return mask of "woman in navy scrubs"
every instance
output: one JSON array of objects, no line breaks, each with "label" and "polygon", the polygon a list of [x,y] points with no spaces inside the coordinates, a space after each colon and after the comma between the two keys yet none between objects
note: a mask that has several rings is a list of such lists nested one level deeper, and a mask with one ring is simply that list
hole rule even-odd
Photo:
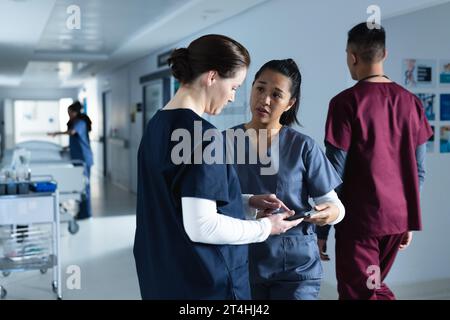
[{"label": "woman in navy scrubs", "polygon": [[[309,218],[305,218],[298,226],[281,235],[273,235],[264,242],[253,244],[249,246],[251,291],[253,299],[316,299],[319,293],[322,271],[314,225],[335,224],[344,217],[344,208],[333,189],[342,183],[338,175],[316,143],[309,137],[289,127],[297,121],[297,112],[299,107],[301,75],[296,63],[292,59],[268,61],[256,74],[252,87],[250,104],[252,115],[251,121],[233,128],[235,133],[239,129],[243,130],[249,138],[253,136],[249,133],[253,130],[255,139],[248,138],[244,145],[246,156],[258,146],[262,146],[262,139],[267,139],[268,151],[274,169],[273,174],[262,174],[263,161],[258,161],[254,164],[237,164],[236,169],[243,193],[273,193],[298,215],[312,210],[308,200],[313,197],[316,212]],[[229,145],[234,147],[237,155],[236,140],[229,140]],[[265,129],[268,135],[263,135]]]},{"label": "woman in navy scrubs", "polygon": [[90,183],[89,181],[90,177],[90,170],[93,163],[93,154],[90,146],[89,135],[92,123],[89,117],[84,113],[82,113],[82,104],[78,101],[76,101],[68,107],[69,120],[67,124],[67,131],[50,133],[49,135],[54,136],[62,134],[66,134],[69,135],[69,143],[70,155],[72,160],[81,160],[84,164],[84,174],[87,178],[87,183],[84,196],[80,204],[80,210],[76,218],[79,219],[91,218]]},{"label": "woman in navy scrubs", "polygon": [[[169,60],[174,77],[182,83],[176,94],[163,109],[159,110],[149,122],[142,138],[138,154],[138,180],[137,221],[134,248],[134,254],[142,299],[250,299],[247,243],[264,241],[271,233],[283,233],[298,223],[283,220],[293,212],[254,221],[245,221],[244,207],[272,210],[281,207],[287,209],[282,202],[272,195],[245,197],[241,195],[238,178],[232,166],[226,164],[223,158],[211,163],[204,156],[215,142],[220,142],[221,135],[212,124],[202,118],[202,114],[219,114],[228,101],[232,101],[236,90],[244,80],[250,60],[247,50],[237,42],[222,35],[207,35],[193,41],[188,47],[175,50]],[[208,139],[201,139],[208,132],[214,134]],[[183,141],[188,148],[180,151],[180,145]]]}]

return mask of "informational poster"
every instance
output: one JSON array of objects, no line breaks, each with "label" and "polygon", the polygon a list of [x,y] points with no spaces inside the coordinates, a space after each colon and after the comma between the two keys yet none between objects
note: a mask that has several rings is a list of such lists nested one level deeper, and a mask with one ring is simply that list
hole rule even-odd
[{"label": "informational poster", "polygon": [[446,126],[442,126],[440,129],[440,152],[443,153],[450,153],[450,125]]},{"label": "informational poster", "polygon": [[450,121],[450,94],[441,94],[440,97],[440,120],[443,121]]},{"label": "informational poster", "polygon": [[433,137],[431,137],[427,143],[427,153],[433,153],[450,154],[450,58],[444,59],[435,59],[433,57],[425,59],[416,59],[414,58],[402,60],[402,81],[403,86],[411,91],[421,100],[427,120],[432,128],[433,132]]},{"label": "informational poster", "polygon": [[439,66],[439,81],[441,85],[446,85],[450,86],[450,59],[448,60],[440,60]]},{"label": "informational poster", "polygon": [[436,120],[435,108],[436,94],[432,93],[418,93],[416,94],[422,102],[422,104],[424,108],[426,116],[429,121],[433,121]]},{"label": "informational poster", "polygon": [[436,60],[416,59],[404,59],[402,68],[403,78],[403,85],[408,88],[421,88],[434,87],[435,85]]}]

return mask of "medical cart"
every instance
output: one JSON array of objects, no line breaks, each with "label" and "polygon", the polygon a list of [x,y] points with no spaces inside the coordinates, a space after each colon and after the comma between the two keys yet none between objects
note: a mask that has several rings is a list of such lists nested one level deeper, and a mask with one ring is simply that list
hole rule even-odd
[{"label": "medical cart", "polygon": [[[6,278],[12,272],[39,270],[43,275],[49,269],[53,269],[53,279],[51,286],[58,299],[62,299],[61,272],[60,245],[60,229],[59,196],[57,188],[54,192],[33,192],[26,194],[4,195],[0,196],[0,270]],[[0,298],[5,298],[7,294],[6,289],[0,285]]]}]

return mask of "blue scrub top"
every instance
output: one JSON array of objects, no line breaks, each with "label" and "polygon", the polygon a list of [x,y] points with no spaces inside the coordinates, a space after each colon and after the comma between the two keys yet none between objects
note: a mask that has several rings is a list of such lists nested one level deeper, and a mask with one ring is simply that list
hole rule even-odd
[{"label": "blue scrub top", "polygon": [[[201,123],[203,131],[216,128],[190,109],[158,110],[148,124],[140,144],[138,155],[138,173],[137,222],[134,246],[134,254],[142,299],[250,299],[248,272],[248,245],[215,245],[191,242],[183,226],[181,197],[196,197],[217,201],[218,212],[235,218],[244,219],[239,181],[233,167],[225,164],[174,164],[171,157],[172,150],[180,141],[171,141],[172,133],[177,129],[184,129],[194,138],[194,121]],[[197,144],[191,140],[191,151]],[[202,150],[207,147],[209,143],[202,143]]]},{"label": "blue scrub top", "polygon": [[87,125],[85,121],[81,119],[75,120],[72,128],[70,129],[76,131],[76,135],[70,135],[69,138],[70,155],[73,160],[80,160],[84,161],[86,166],[90,168],[93,164],[93,157],[89,139]]},{"label": "blue scrub top", "polygon": [[[333,190],[342,183],[337,173],[322,151],[313,139],[289,127],[283,126],[279,133],[279,143],[278,172],[273,175],[262,175],[260,169],[269,165],[262,165],[259,161],[255,164],[236,164],[236,159],[233,160],[240,182],[243,194],[262,194],[273,193],[291,209],[298,213],[310,211],[312,208],[308,201],[309,197],[319,197]],[[260,282],[280,277],[280,281],[319,278],[323,275],[316,243],[315,225],[303,221],[296,227],[279,236],[270,236],[264,243],[250,244],[250,276],[252,282]],[[246,138],[245,153],[248,162],[249,156],[250,141]],[[236,141],[227,141],[229,146],[233,145],[235,149],[234,154],[237,156]],[[245,131],[245,126],[242,124],[231,129],[241,129]],[[271,149],[267,155],[274,157]]]}]

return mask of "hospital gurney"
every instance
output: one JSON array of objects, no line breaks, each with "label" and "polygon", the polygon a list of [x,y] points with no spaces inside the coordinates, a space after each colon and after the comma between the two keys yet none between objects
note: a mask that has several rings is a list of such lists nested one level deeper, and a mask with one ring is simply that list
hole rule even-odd
[{"label": "hospital gurney", "polygon": [[50,177],[57,182],[59,193],[61,218],[61,222],[68,222],[68,229],[71,234],[78,233],[79,226],[75,219],[79,205],[85,192],[86,186],[88,182],[84,174],[84,165],[82,161],[76,160],[70,160],[69,156],[63,152],[63,148],[59,145],[50,142],[42,141],[28,141],[17,144],[15,148],[6,151],[2,162],[4,167],[11,167],[17,154],[22,150],[26,150],[30,153],[30,157],[28,165],[33,180],[44,180]]},{"label": "hospital gurney", "polygon": [[68,222],[68,230],[71,234],[75,234],[79,231],[79,226],[75,219],[75,216],[78,212],[78,205],[81,201],[85,191],[87,180],[84,174],[84,167],[82,162],[77,161],[73,161],[69,163],[53,163],[43,164],[34,163],[30,164],[31,174],[31,179],[35,181],[38,180],[46,180],[50,177],[57,182],[59,191],[59,202],[60,206],[61,222]]}]

